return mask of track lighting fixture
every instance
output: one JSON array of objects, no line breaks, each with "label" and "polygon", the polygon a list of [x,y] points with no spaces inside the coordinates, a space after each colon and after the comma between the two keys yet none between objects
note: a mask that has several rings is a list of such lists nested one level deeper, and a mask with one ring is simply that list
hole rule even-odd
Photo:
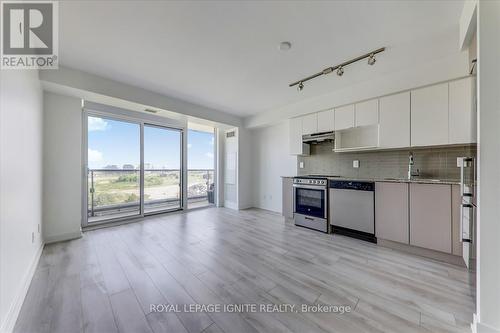
[{"label": "track lighting fixture", "polygon": [[338,76],[342,76],[344,73],[344,67],[346,66],[364,59],[368,59],[368,65],[375,65],[376,61],[375,55],[384,51],[385,51],[385,47],[380,48],[360,56],[344,62],[335,66],[328,67],[319,72],[304,78],[298,81],[289,84],[289,88],[297,85],[297,91],[302,91],[304,87],[304,82],[311,80],[318,77],[322,75],[326,75],[336,71]]},{"label": "track lighting fixture", "polygon": [[368,59],[368,65],[374,65],[376,61],[375,55],[373,53],[371,54],[370,55]]},{"label": "track lighting fixture", "polygon": [[344,70],[342,66],[339,66],[337,70],[337,74],[338,76],[342,76],[344,74]]},{"label": "track lighting fixture", "polygon": [[301,82],[300,82],[297,87],[297,89],[299,92],[303,90],[304,86],[305,85]]}]

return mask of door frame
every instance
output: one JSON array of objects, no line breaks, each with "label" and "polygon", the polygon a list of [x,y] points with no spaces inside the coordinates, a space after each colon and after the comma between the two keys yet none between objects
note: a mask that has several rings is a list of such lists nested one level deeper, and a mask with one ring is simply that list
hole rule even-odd
[{"label": "door frame", "polygon": [[[186,133],[185,127],[169,123],[167,117],[164,123],[160,120],[145,119],[123,114],[124,110],[106,106],[101,106],[107,110],[100,110],[100,108],[90,108],[83,106],[82,111],[82,182],[82,215],[81,224],[82,228],[117,222],[132,220],[148,216],[182,210],[186,210],[186,201],[187,191],[185,177],[187,176],[185,151]],[[118,121],[133,123],[139,125],[140,131],[140,210],[140,214],[124,217],[110,218],[102,221],[89,223],[88,220],[88,116],[93,116]],[[180,202],[180,208],[159,211],[146,214],[144,212],[144,125],[179,131],[181,135],[180,140],[180,178],[180,185],[181,189]],[[118,110],[121,112],[110,112],[114,110]]]}]

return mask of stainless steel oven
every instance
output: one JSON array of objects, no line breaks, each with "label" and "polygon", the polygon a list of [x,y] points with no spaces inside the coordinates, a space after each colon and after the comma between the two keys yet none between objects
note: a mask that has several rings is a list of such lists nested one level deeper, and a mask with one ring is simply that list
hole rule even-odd
[{"label": "stainless steel oven", "polygon": [[295,225],[301,226],[325,232],[329,232],[328,219],[328,181],[325,177],[324,179],[318,178],[296,177],[293,181],[293,186],[294,192],[293,196],[294,200],[294,219]]}]

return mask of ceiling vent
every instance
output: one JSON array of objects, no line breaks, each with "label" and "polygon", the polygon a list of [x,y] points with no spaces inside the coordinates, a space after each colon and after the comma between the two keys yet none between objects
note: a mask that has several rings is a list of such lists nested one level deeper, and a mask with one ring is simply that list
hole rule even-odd
[{"label": "ceiling vent", "polygon": [[235,137],[236,135],[235,131],[229,131],[231,132],[226,132],[226,138],[228,138]]}]

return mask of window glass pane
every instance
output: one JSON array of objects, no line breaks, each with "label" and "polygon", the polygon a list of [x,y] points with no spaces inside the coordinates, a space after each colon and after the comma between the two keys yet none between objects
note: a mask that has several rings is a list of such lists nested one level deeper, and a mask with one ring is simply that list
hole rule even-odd
[{"label": "window glass pane", "polygon": [[181,207],[181,132],[177,130],[152,126],[144,126],[144,207],[145,213],[149,213],[173,209],[177,209]]},{"label": "window glass pane", "polygon": [[115,218],[141,214],[140,213],[140,128],[138,124],[98,117],[88,116],[88,150],[87,154],[88,168],[88,219],[89,223]]}]

